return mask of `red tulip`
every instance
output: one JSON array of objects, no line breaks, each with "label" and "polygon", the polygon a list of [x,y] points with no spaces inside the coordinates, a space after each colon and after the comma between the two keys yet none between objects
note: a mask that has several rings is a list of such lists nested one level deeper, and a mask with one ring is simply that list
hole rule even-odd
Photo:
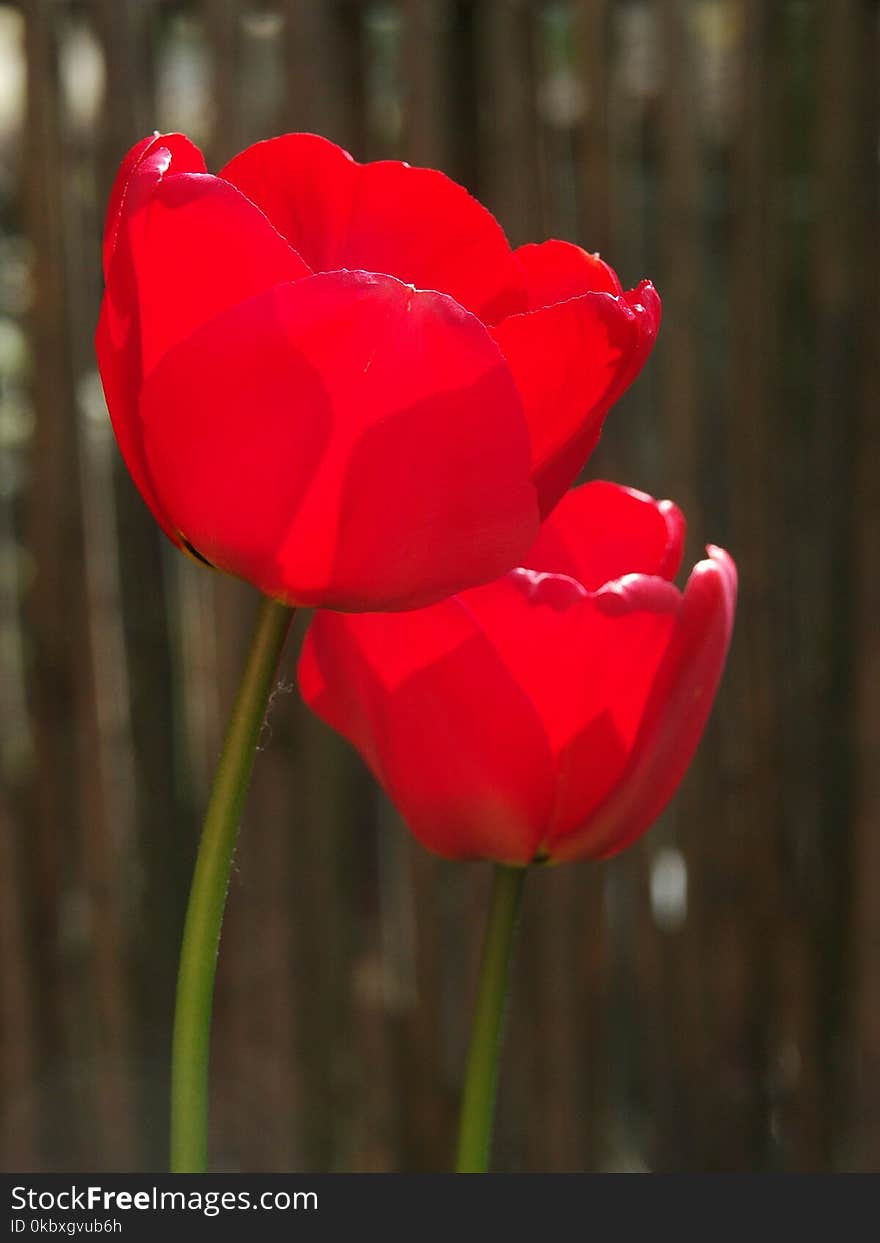
[{"label": "red tulip", "polygon": [[713,546],[693,570],[683,594],[672,583],[682,555],[684,520],[675,505],[611,484],[597,481],[570,492],[544,526],[522,569],[421,611],[392,615],[317,613],[307,634],[298,672],[302,696],[317,714],[356,745],[420,841],[442,855],[455,858],[486,857],[507,863],[611,856],[643,834],[665,807],[682,779],[703,731],[725,660],[732,628],[736,593],[736,567],[726,552]]},{"label": "red tulip", "polygon": [[110,199],[104,246],[106,289],[97,336],[98,358],[113,426],[132,476],[159,523],[174,542],[280,600],[352,610],[413,608],[496,577],[520,561],[536,536],[540,515],[549,512],[588,458],[609,407],[635,377],[652,346],[659,320],[659,300],[649,282],[626,294],[609,266],[575,246],[557,241],[512,251],[498,223],[465,190],[438,172],[391,161],[360,165],[332,142],[298,133],[255,145],[211,177],[198,150],[182,135],[156,135],[135,146],[123,162]]}]

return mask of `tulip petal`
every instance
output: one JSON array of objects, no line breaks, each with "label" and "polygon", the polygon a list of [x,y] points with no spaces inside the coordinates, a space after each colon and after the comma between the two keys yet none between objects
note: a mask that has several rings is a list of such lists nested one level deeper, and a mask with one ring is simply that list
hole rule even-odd
[{"label": "tulip petal", "polygon": [[274,285],[309,275],[311,270],[257,208],[227,182],[209,175],[175,171],[169,151],[156,147],[132,175],[118,223],[116,245],[108,279],[106,300],[111,329],[120,333],[134,320],[139,328],[142,372],[148,374],[166,351],[220,312]]},{"label": "tulip petal", "polygon": [[625,767],[615,787],[579,830],[558,837],[553,846],[554,857],[561,861],[585,856],[605,858],[624,849],[650,828],[676,791],[692,759],[704,729],[724,665],[732,631],[736,596],[737,577],[734,563],[724,550],[709,546],[709,558],[697,564],[690,577],[676,622],[647,697]]},{"label": "tulip petal", "polygon": [[557,836],[576,829],[609,792],[625,766],[643,706],[670,635],[681,600],[680,593],[666,580],[633,574],[606,586],[598,593],[589,593],[572,579],[520,569],[490,585],[458,596],[531,704],[543,726],[557,770],[556,806],[541,844],[551,848]]},{"label": "tulip petal", "polygon": [[173,134],[170,148],[158,137],[132,150],[114,188],[105,243],[109,247],[108,277],[96,338],[96,348],[111,420],[122,454],[140,492],[167,534],[179,543],[167,516],[162,514],[143,457],[138,401],[143,379],[166,352],[215,315],[281,281],[293,280],[310,273],[306,265],[257,208],[226,182],[204,174],[176,171],[179,155],[185,170],[202,158],[189,142]]},{"label": "tulip petal", "polygon": [[636,573],[673,579],[680,567],[685,537],[685,519],[672,501],[657,501],[645,493],[605,481],[592,481],[569,491],[542,525],[538,538],[523,562],[525,566],[540,572],[569,575],[590,591],[596,591],[605,583],[629,573]]},{"label": "tulip petal", "polygon": [[489,324],[526,306],[521,272],[501,227],[490,213],[462,187],[440,172],[393,161],[358,164],[347,152],[326,139],[310,134],[291,134],[252,145],[226,165],[220,175],[237,186],[262,209],[315,270],[359,269],[392,275],[417,287],[445,292]]},{"label": "tulip petal", "polygon": [[618,782],[627,765],[644,707],[670,638],[681,603],[681,594],[665,579],[640,575],[630,575],[605,585],[581,610],[579,640],[573,685],[557,679],[556,692],[569,707],[569,726],[554,747],[557,765],[557,799],[544,846],[556,858],[558,843],[583,826]]},{"label": "tulip petal", "polygon": [[597,443],[607,411],[634,380],[648,356],[659,326],[660,302],[649,281],[620,298],[604,292],[589,292],[560,303],[506,318],[491,331],[510,366],[519,389],[532,437],[532,474],[539,494],[542,516],[548,515],[575,479]]},{"label": "tulip petal", "polygon": [[529,703],[466,610],[454,598],[417,613],[349,616],[324,612],[316,613],[304,642],[297,676],[305,703],[360,750],[415,835],[431,850],[450,858],[492,858],[522,864],[532,859],[552,804],[553,772],[544,732]]},{"label": "tulip petal", "polygon": [[477,320],[444,295],[417,291],[389,277],[363,273],[321,273],[268,291],[216,317],[167,354],[144,384],[141,407],[148,467],[161,505],[179,531],[207,560],[288,602],[355,610],[417,607],[496,576],[523,556],[538,531],[535,491],[528,479],[528,433],[510,373],[488,333]]},{"label": "tulip petal", "polygon": [[[160,134],[154,133],[133,146],[122,161],[110,193],[105,223],[103,243],[103,259],[105,280],[109,275],[110,262],[115,249],[120,219],[132,179],[138,180],[137,175],[150,156],[162,151],[167,152],[176,172],[205,173],[206,167],[201,152],[189,139],[180,133]],[[154,160],[152,181],[159,180],[163,174],[156,169]]]},{"label": "tulip petal", "polygon": [[591,254],[575,244],[554,239],[538,244],[526,244],[513,251],[524,274],[528,300],[528,310],[535,310],[591,292],[604,292],[616,297],[624,292],[615,271],[596,254]]},{"label": "tulip petal", "polygon": [[[96,349],[103,386],[111,420],[120,450],[135,484],[160,526],[171,540],[179,544],[176,534],[161,512],[145,469],[137,419],[137,398],[141,376],[141,365],[136,312],[132,309],[114,311],[109,295],[105,294],[96,335]],[[103,261],[105,281],[109,279],[111,263],[116,250],[121,217],[129,197],[137,201],[160,181],[171,160],[183,171],[202,172],[205,168],[204,160],[196,147],[181,134],[152,134],[133,146],[122,162],[110,194],[103,238]],[[129,274],[126,279],[130,288],[133,279]]]}]

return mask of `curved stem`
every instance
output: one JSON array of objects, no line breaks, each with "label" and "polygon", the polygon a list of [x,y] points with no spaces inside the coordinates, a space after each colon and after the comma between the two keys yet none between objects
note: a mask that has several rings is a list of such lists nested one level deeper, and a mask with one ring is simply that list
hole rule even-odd
[{"label": "curved stem", "polygon": [[179,965],[172,1056],[171,1120],[171,1172],[204,1173],[207,1162],[208,1081],[212,1005],[221,926],[239,822],[253,766],[255,752],[278,663],[294,611],[274,601],[263,598],[249,652],[222,749],[203,826],[190,894]]},{"label": "curved stem", "polygon": [[500,1055],[513,949],[526,873],[526,868],[495,865],[490,913],[484,948],[461,1106],[456,1173],[483,1173],[488,1171]]}]

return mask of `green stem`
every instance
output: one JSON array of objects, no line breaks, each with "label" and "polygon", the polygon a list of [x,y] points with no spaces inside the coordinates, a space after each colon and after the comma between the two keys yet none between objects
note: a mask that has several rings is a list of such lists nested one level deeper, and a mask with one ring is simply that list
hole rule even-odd
[{"label": "green stem", "polygon": [[253,766],[256,749],[278,663],[294,611],[274,601],[263,598],[247,660],[227,730],[206,813],[191,888],[180,956],[172,1053],[171,1124],[171,1172],[204,1173],[207,1163],[208,1079],[212,1007],[220,933],[239,822]]},{"label": "green stem", "polygon": [[526,868],[497,865],[494,872],[489,922],[486,934],[461,1107],[456,1169],[457,1173],[483,1173],[488,1171],[504,1018],[509,987],[510,968],[526,872]]}]

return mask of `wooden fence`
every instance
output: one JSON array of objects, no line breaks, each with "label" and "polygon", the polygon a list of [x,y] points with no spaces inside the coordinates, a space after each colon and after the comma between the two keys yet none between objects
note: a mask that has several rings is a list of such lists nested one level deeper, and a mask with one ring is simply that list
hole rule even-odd
[{"label": "wooden fence", "polygon": [[[662,336],[648,369],[613,415],[590,472],[676,498],[689,515],[689,559],[709,540],[729,547],[741,567],[741,602],[731,663],[699,758],[669,813],[641,845],[611,863],[547,870],[530,884],[501,1097],[497,1169],[880,1169],[880,368],[878,364],[878,12],[876,0],[435,0],[163,3],[158,0],[32,0],[0,6],[0,1157],[3,1169],[160,1169],[164,1160],[168,1038],[176,955],[199,818],[255,603],[251,590],[199,568],[167,547],[123,470],[106,417],[93,355],[103,206],[120,155],[150,129],[186,129],[216,167],[247,142],[288,129],[320,130],[364,158],[393,156],[444,167],[492,207],[515,243],[560,235],[606,253],[629,285],[650,274],[665,298]],[[290,685],[276,699],[244,821],[221,957],[214,1057],[213,1166],[233,1170],[438,1170],[447,1167],[487,888],[487,869],[435,861],[412,842],[351,752],[311,718]],[[283,672],[293,682],[295,644]]]}]

